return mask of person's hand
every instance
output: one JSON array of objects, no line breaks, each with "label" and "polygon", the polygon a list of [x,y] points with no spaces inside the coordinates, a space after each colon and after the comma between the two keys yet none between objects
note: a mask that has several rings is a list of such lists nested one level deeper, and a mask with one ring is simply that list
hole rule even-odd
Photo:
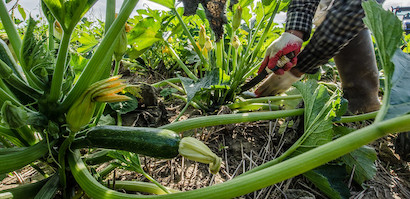
[{"label": "person's hand", "polygon": [[[300,37],[288,32],[284,32],[279,38],[272,42],[272,44],[267,48],[266,52],[265,57],[258,71],[258,74],[266,68],[273,70],[276,66],[280,67],[272,72],[278,75],[283,75],[285,71],[290,70],[296,64],[297,60],[296,55],[299,54],[303,41]],[[293,52],[295,56],[290,60],[286,55]]]},{"label": "person's hand", "polygon": [[256,96],[259,97],[275,95],[284,92],[291,87],[293,83],[301,79],[303,77],[299,77],[295,75],[290,71],[286,71],[283,75],[272,74],[259,86],[255,92]]}]

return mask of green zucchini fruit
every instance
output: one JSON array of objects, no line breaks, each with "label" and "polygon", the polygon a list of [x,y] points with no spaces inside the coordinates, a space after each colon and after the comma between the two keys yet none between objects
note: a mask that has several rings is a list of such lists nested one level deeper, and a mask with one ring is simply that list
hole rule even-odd
[{"label": "green zucchini fruit", "polygon": [[178,152],[180,139],[179,135],[173,131],[164,129],[143,127],[134,127],[112,126],[98,126],[92,128],[82,136],[76,138],[72,144],[71,149],[94,147],[101,148],[122,150],[157,158],[174,158],[180,153]]}]

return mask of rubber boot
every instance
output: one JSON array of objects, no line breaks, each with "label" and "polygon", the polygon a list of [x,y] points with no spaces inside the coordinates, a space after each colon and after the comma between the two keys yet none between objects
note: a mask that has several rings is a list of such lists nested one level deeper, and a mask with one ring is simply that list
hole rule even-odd
[{"label": "rubber boot", "polygon": [[369,29],[364,29],[339,52],[334,58],[341,79],[344,96],[349,102],[348,105],[348,109],[352,114],[365,113],[375,111],[380,108],[380,102],[378,97],[379,85],[378,69],[377,67],[373,44],[370,34]]}]

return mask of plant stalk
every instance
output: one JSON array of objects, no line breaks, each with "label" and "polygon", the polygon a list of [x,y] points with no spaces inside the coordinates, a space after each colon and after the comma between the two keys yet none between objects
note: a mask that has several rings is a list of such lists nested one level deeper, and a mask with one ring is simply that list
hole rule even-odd
[{"label": "plant stalk", "polygon": [[54,70],[51,86],[50,94],[48,98],[49,102],[53,103],[58,101],[60,97],[63,79],[65,68],[66,61],[68,52],[71,35],[72,32],[64,31],[62,37],[59,48],[57,57],[56,66]]},{"label": "plant stalk", "polygon": [[236,114],[232,114],[209,116],[199,117],[176,122],[159,127],[160,128],[165,129],[172,130],[176,132],[180,132],[196,128],[212,126],[228,124],[244,122],[250,122],[264,120],[269,120],[293,116],[302,115],[304,111],[303,109],[296,109],[292,110],[271,111],[267,112],[248,113]]},{"label": "plant stalk", "polygon": [[50,52],[53,52],[54,50],[54,25],[53,27],[54,23],[50,21],[49,21],[48,30],[48,48]]},{"label": "plant stalk", "polygon": [[287,100],[301,99],[303,97],[300,95],[289,95],[287,96],[274,96],[255,98],[249,99],[239,102],[234,103],[227,105],[230,109],[234,109],[254,103],[262,103],[270,101],[274,101]]},{"label": "plant stalk", "polygon": [[177,76],[176,78],[172,78],[164,80],[161,81],[153,84],[150,86],[157,87],[155,88],[161,87],[169,84],[168,83],[168,82],[175,83],[181,83],[181,81]]},{"label": "plant stalk", "polygon": [[175,12],[178,19],[183,28],[185,33],[187,34],[188,38],[193,46],[195,51],[198,55],[201,61],[205,67],[206,69],[208,64],[208,63],[204,57],[200,50],[196,44],[196,43],[191,33],[190,33],[188,28],[180,15],[174,7],[172,10],[174,12]]},{"label": "plant stalk", "polygon": [[8,36],[8,38],[12,45],[14,51],[19,61],[21,61],[21,56],[20,58],[21,52],[21,48],[22,42],[14,23],[9,15],[4,1],[1,1],[0,4],[0,18],[6,32]]},{"label": "plant stalk", "polygon": [[[127,191],[140,192],[149,193],[159,195],[168,194],[155,185],[151,183],[136,181],[116,181],[115,187],[113,188],[118,189],[123,189]],[[174,193],[180,192],[180,191],[169,188],[166,188],[169,192]]]},{"label": "plant stalk", "polygon": [[179,57],[175,51],[167,41],[165,41],[166,46],[168,47],[171,53],[171,54],[175,60],[176,60],[178,64],[185,72],[188,76],[189,77],[195,81],[198,81],[198,79],[187,67],[182,61]]}]

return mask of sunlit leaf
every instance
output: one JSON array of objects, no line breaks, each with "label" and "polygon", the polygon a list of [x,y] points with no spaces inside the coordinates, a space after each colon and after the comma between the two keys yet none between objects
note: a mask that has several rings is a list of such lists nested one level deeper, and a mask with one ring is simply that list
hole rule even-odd
[{"label": "sunlit leaf", "polygon": [[392,79],[392,86],[390,94],[390,98],[387,112],[384,119],[388,119],[396,117],[410,112],[410,92],[409,88],[410,82],[410,69],[409,65],[410,61],[410,55],[403,52],[398,48],[392,59],[395,68],[394,73]]},{"label": "sunlit leaf", "polygon": [[94,48],[99,42],[94,36],[93,34],[83,33],[78,37],[78,42],[82,43],[81,44],[81,46],[76,50],[80,53],[84,53],[88,52]]},{"label": "sunlit leaf", "polygon": [[301,145],[298,149],[299,152],[303,152],[309,150],[313,148],[331,141],[333,136],[332,123],[333,118],[330,114],[332,110],[332,103],[331,98],[326,88],[322,85],[318,85],[316,81],[310,79],[305,82],[298,82],[294,85],[299,91],[303,98],[305,107],[304,124],[304,137],[306,137]]},{"label": "sunlit leaf", "polygon": [[23,9],[19,3],[18,7],[17,7],[19,12],[23,19],[24,20],[26,20],[26,13],[24,9],[24,7]]},{"label": "sunlit leaf", "polygon": [[[384,71],[385,79],[384,83],[385,89],[384,87],[385,92],[383,101],[383,105],[380,110],[378,115],[376,118],[376,122],[381,120],[385,118],[387,112],[390,105],[390,101],[391,97],[389,92],[393,86],[392,79],[394,72],[394,65],[391,61],[392,58],[399,46],[403,30],[402,29],[400,20],[391,12],[385,10],[374,0],[364,1],[362,4],[363,8],[365,11],[366,16],[363,20],[366,25],[370,29],[373,34],[377,48],[378,53],[377,54],[381,62]],[[392,115],[388,116],[391,117]]]},{"label": "sunlit leaf", "polygon": [[171,9],[174,8],[175,8],[175,0],[148,0],[154,2],[161,5]]}]

